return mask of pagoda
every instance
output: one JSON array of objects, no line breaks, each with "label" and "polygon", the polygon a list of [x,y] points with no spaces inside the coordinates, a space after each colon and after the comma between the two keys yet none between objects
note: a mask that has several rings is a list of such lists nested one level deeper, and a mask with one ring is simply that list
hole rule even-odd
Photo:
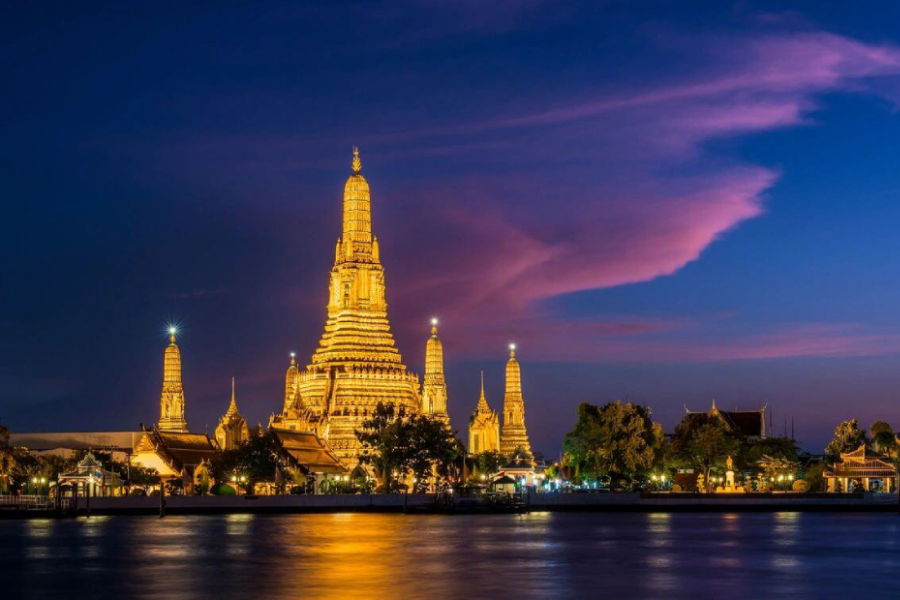
[{"label": "pagoda", "polygon": [[505,394],[503,412],[503,424],[500,438],[501,452],[509,457],[517,452],[524,453],[529,459],[533,456],[525,425],[525,408],[521,385],[521,377],[520,366],[515,356],[515,345],[511,343],[509,359],[506,366]]},{"label": "pagoda", "polygon": [[313,431],[324,438],[341,461],[348,466],[355,465],[362,449],[355,432],[380,403],[393,404],[400,414],[416,414],[422,409],[418,376],[406,370],[390,330],[385,295],[384,269],[380,261],[378,239],[372,234],[370,188],[362,173],[358,150],[354,147],[351,174],[344,185],[342,234],[335,245],[334,264],[330,272],[325,330],[308,366],[301,372],[292,364],[287,373],[284,413],[272,417],[272,425],[277,428],[302,431]]},{"label": "pagoda", "polygon": [[163,383],[160,400],[160,418],[158,424],[158,430],[168,432],[183,433],[189,431],[185,417],[185,399],[182,378],[182,362],[179,348],[176,343],[176,328],[172,326],[169,330],[170,336],[170,342],[164,353],[164,366]]},{"label": "pagoda", "polygon": [[444,375],[443,352],[442,343],[437,333],[437,319],[433,317],[432,322],[431,335],[426,343],[425,373],[423,379],[422,402],[422,413],[438,418],[449,425],[449,416],[447,412],[447,388]]}]

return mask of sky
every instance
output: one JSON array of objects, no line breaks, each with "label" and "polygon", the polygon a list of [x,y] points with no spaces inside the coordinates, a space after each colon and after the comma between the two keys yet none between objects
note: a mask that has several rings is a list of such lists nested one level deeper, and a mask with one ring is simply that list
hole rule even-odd
[{"label": "sky", "polygon": [[0,71],[3,79],[0,158],[0,422],[15,431],[130,430],[157,420],[166,324],[179,324],[189,426],[211,432],[229,403],[231,378],[236,377],[238,406],[253,425],[280,409],[289,351],[306,364],[323,330],[328,275],[341,225],[341,195],[355,144],[372,190],[373,227],[381,245],[391,322],[405,364],[421,374],[430,316],[438,316],[445,353],[451,422],[464,436],[484,369],[488,402],[501,409],[507,343],[518,344],[528,429],[534,448],[554,457],[575,421],[577,404],[626,400],[647,404],[669,432],[688,408],[772,408],[776,433],[792,427],[802,447],[819,453],[842,418],[900,423],[900,290],[898,279],[900,202],[900,4],[873,0],[848,11],[845,2],[460,1],[398,0],[391,2],[6,3],[0,11]]}]

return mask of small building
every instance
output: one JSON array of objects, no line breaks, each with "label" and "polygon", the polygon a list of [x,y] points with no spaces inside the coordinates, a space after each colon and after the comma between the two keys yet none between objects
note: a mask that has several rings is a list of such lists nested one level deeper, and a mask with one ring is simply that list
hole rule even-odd
[{"label": "small building", "polygon": [[165,479],[182,479],[185,495],[193,494],[194,486],[208,470],[211,461],[215,455],[216,448],[206,434],[174,432],[164,432],[155,426],[149,430],[144,430],[142,438],[134,449],[134,454],[131,458],[131,463],[154,469]]},{"label": "small building", "polygon": [[693,415],[705,415],[719,419],[725,426],[728,431],[740,435],[750,442],[766,439],[768,435],[766,424],[766,417],[767,405],[758,409],[726,411],[718,409],[714,399],[709,411],[692,411],[686,408],[688,419]]},{"label": "small building", "polygon": [[835,493],[859,491],[888,493],[896,491],[897,481],[897,475],[894,466],[884,457],[868,450],[863,443],[858,449],[848,453],[841,453],[840,460],[825,468],[824,475],[826,482],[826,492]]},{"label": "small building", "polygon": [[341,462],[324,439],[312,432],[304,431],[295,431],[274,428],[270,431],[274,433],[280,448],[279,475],[282,481],[291,482],[296,481],[299,475],[312,483],[314,493],[319,493],[322,482],[328,477],[342,477],[348,474],[348,470]]},{"label": "small building", "polygon": [[77,497],[118,496],[123,494],[124,482],[117,473],[104,469],[101,463],[96,460],[93,454],[88,453],[77,465],[74,471],[60,475],[58,486],[62,496]]}]

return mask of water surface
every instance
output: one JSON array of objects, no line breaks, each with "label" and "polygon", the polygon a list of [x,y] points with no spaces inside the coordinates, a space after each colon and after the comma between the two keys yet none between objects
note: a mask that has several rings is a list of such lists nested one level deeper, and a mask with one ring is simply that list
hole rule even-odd
[{"label": "water surface", "polygon": [[534,513],[527,515],[429,516],[350,514],[312,515],[246,515],[142,517],[96,517],[74,520],[0,521],[0,580],[9,598],[81,598],[86,597],[179,599],[242,598],[545,598],[770,598],[900,598],[900,517],[890,514],[601,514]]}]

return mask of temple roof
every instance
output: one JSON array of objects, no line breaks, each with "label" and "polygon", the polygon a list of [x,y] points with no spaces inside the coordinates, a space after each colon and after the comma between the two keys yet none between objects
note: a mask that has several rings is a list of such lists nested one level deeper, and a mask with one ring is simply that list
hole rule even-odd
[{"label": "temple roof", "polygon": [[283,450],[297,466],[308,472],[319,473],[346,473],[346,468],[342,465],[325,440],[310,432],[303,432],[273,428],[273,431]]},{"label": "temple roof", "polygon": [[765,428],[765,407],[757,409],[727,411],[718,409],[714,399],[710,411],[693,411],[687,410],[688,418],[692,415],[702,415],[715,416],[721,419],[729,430],[738,432],[742,435],[748,437],[765,437],[766,433]]}]

